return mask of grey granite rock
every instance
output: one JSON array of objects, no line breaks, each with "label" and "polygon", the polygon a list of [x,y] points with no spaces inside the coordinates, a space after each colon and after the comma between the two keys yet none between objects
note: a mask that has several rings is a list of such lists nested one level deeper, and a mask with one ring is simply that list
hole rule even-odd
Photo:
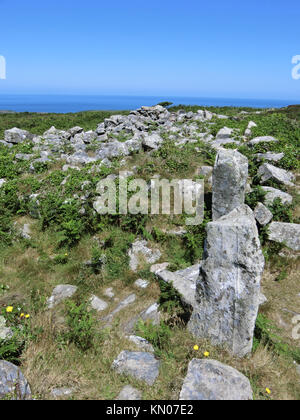
[{"label": "grey granite rock", "polygon": [[269,240],[284,244],[288,247],[295,251],[300,251],[300,224],[296,224],[276,222],[272,222],[269,227],[268,232],[268,236]]},{"label": "grey granite rock", "polygon": [[254,211],[254,215],[256,220],[258,221],[261,226],[264,226],[271,222],[272,218],[273,220],[273,215],[271,211],[263,204],[262,203],[258,203]]},{"label": "grey granite rock", "polygon": [[213,199],[212,203],[213,221],[229,213],[234,209],[244,204],[248,173],[248,159],[237,151],[233,150],[227,150],[223,149],[218,152],[213,173]]},{"label": "grey granite rock", "polygon": [[257,137],[249,141],[248,145],[252,147],[256,145],[261,143],[265,143],[278,142],[278,140],[271,136],[260,136],[262,137]]},{"label": "grey granite rock", "polygon": [[92,295],[90,299],[90,304],[92,308],[98,312],[104,311],[108,306],[108,305],[105,301],[94,295]]},{"label": "grey granite rock", "polygon": [[189,364],[187,376],[186,377],[181,391],[179,400],[230,400],[234,401],[243,400],[253,400],[253,392],[249,380],[243,375],[232,367],[223,364],[215,360],[207,360],[193,359]]},{"label": "grey granite rock", "polygon": [[73,296],[76,292],[77,291],[77,287],[72,285],[66,285],[68,284],[64,285],[59,285],[55,287],[50,298],[48,299],[47,304],[48,308],[51,309],[62,301]]},{"label": "grey granite rock", "polygon": [[32,140],[34,136],[27,131],[26,130],[22,130],[18,128],[14,127],[14,128],[7,130],[4,133],[5,138],[5,142],[13,144],[17,144],[22,142],[26,140]]},{"label": "grey granite rock", "polygon": [[269,152],[267,153],[259,153],[255,155],[258,161],[259,160],[265,160],[269,161],[278,162],[283,159],[284,155],[285,157],[284,153],[273,153]]},{"label": "grey granite rock", "polygon": [[263,186],[261,187],[266,194],[264,201],[264,203],[271,206],[276,198],[280,198],[281,202],[284,204],[291,204],[293,201],[293,197],[289,194],[277,189],[270,187]]},{"label": "grey granite rock", "polygon": [[201,266],[196,291],[196,304],[188,326],[191,333],[196,337],[210,339],[213,345],[224,345],[235,355],[242,357],[251,352],[255,323],[260,303],[260,283],[264,267],[264,259],[260,244],[256,222],[252,211],[248,206],[243,205],[225,216],[207,225],[207,240],[204,260]]},{"label": "grey granite rock", "polygon": [[142,400],[142,395],[141,391],[138,390],[129,385],[126,385],[121,391],[116,399],[117,400],[124,400],[122,401],[131,400]]},{"label": "grey granite rock", "polygon": [[13,336],[13,332],[12,329],[6,326],[6,321],[4,317],[2,316],[0,316],[0,340],[6,340],[12,337]]},{"label": "grey granite rock", "polygon": [[292,173],[285,170],[266,163],[266,164],[261,165],[258,170],[258,174],[257,174],[260,179],[260,183],[263,184],[267,181],[271,180],[288,186],[294,186],[293,181],[295,180],[295,176]]},{"label": "grey granite rock", "polygon": [[14,400],[26,400],[31,399],[31,392],[30,387],[27,381],[18,367],[9,362],[1,360],[0,363],[0,400],[7,398]]},{"label": "grey granite rock", "polygon": [[128,375],[145,382],[149,385],[152,386],[155,382],[159,374],[160,361],[156,360],[153,354],[146,352],[138,352],[122,351],[119,355],[117,359],[113,363],[112,368],[116,370],[118,373]]}]

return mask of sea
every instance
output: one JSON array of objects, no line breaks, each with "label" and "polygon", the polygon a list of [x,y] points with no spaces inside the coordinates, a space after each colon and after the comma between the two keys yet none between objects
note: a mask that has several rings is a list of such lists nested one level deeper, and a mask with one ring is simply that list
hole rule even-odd
[{"label": "sea", "polygon": [[136,109],[142,106],[152,106],[164,101],[168,101],[176,105],[222,106],[231,106],[261,108],[279,108],[300,103],[300,101],[290,100],[258,99],[222,98],[190,97],[154,96],[114,96],[92,95],[65,95],[61,94],[57,95],[53,94],[44,95],[6,94],[0,94],[0,111],[28,112],[47,113],[70,113],[93,110],[131,110]]}]

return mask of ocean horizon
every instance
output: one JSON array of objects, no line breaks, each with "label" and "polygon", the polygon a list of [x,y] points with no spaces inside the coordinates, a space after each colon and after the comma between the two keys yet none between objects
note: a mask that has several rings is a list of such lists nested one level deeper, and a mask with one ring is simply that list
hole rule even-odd
[{"label": "ocean horizon", "polygon": [[230,106],[260,108],[280,108],[300,103],[300,101],[290,100],[263,99],[199,97],[147,96],[88,95],[40,94],[2,94],[0,97],[0,111],[28,112],[47,113],[71,113],[84,111],[101,110],[131,110],[139,108],[142,106],[153,106],[160,102],[165,101],[173,102],[174,105],[188,105],[211,106]]}]

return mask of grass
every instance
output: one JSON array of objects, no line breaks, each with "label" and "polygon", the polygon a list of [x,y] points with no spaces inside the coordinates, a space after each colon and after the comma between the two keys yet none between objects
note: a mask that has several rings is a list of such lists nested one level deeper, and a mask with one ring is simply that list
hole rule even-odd
[{"label": "grass", "polygon": [[[13,342],[0,344],[0,353],[7,361],[11,356],[20,365],[37,399],[52,399],[51,390],[58,387],[70,387],[74,389],[73,399],[114,399],[125,384],[130,384],[142,390],[144,399],[177,399],[191,358],[203,358],[206,351],[213,358],[236,368],[250,379],[256,399],[300,399],[300,389],[294,361],[299,362],[299,352],[291,334],[293,315],[298,312],[299,255],[283,248],[284,257],[278,255],[278,249],[265,240],[264,244],[268,259],[261,288],[269,301],[261,307],[257,325],[253,352],[247,359],[237,359],[224,348],[215,348],[204,340],[195,340],[186,329],[178,296],[169,288],[161,288],[150,270],[150,265],[141,259],[138,273],[129,271],[127,249],[136,238],[148,239],[150,248],[157,248],[163,253],[159,262],[169,261],[171,271],[184,268],[200,261],[203,256],[205,233],[205,225],[211,218],[210,207],[211,195],[208,189],[206,196],[207,206],[203,225],[187,229],[187,233],[180,237],[165,232],[184,226],[184,216],[97,216],[91,211],[97,182],[108,175],[118,173],[120,165],[119,160],[114,161],[113,168],[90,173],[91,165],[76,171],[62,172],[63,162],[56,162],[35,175],[29,174],[26,164],[14,163],[16,153],[30,153],[33,146],[29,143],[13,147],[9,152],[0,145],[0,176],[7,180],[0,192],[0,311],[11,305],[30,314],[30,330],[19,347]],[[225,125],[234,128],[238,138],[251,120],[258,124],[252,135],[274,135],[280,142],[267,147],[274,151],[283,151],[287,155],[280,165],[297,173],[299,169],[300,126],[298,106],[256,114],[253,109],[243,109],[251,114],[240,114],[241,108],[209,108],[214,112],[229,115],[229,120],[214,120],[210,130],[214,134]],[[167,179],[196,178],[197,170],[201,165],[213,165],[216,152],[200,141],[179,149],[165,132],[166,140],[163,147],[157,152],[136,154],[127,159],[126,170],[136,167],[137,175],[148,181],[157,173]],[[122,333],[130,320],[155,302],[159,302],[165,311],[160,325],[140,324],[138,332],[152,343],[161,362],[160,376],[152,388],[131,378],[118,375],[111,369],[112,362],[122,350],[138,350]],[[0,114],[0,139],[4,130],[16,126],[40,134],[54,125],[61,130],[77,125],[93,130],[110,112],[89,112],[73,114]],[[68,304],[62,303],[53,311],[47,311],[45,304],[57,284],[72,284],[78,286],[78,290]],[[275,220],[299,222],[300,213],[299,196],[294,189],[288,191],[295,196],[292,208],[276,202],[270,207]],[[136,293],[136,301],[116,315],[108,329],[102,318],[109,314],[121,301],[132,293]],[[265,144],[251,150],[243,145],[238,150],[248,156],[251,174],[255,174],[259,164],[253,154],[265,151]],[[110,304],[101,314],[87,310],[92,293]],[[77,201],[64,202],[76,194],[81,197],[83,182],[88,196],[84,206],[86,213],[78,218]],[[259,186],[253,185],[253,192],[247,196],[247,203],[253,208],[264,198]],[[31,194],[39,194],[41,219],[31,218],[35,205],[29,198]],[[30,241],[20,238],[17,227],[29,223],[32,231]],[[150,280],[148,289],[137,289],[133,282],[139,278]],[[116,298],[108,298],[105,294],[106,287],[112,287]],[[202,132],[208,125],[200,123],[197,131]],[[184,107],[188,112],[202,107]],[[266,231],[261,229],[261,238],[266,239]],[[127,138],[121,133],[118,140],[123,141]],[[271,389],[271,395],[266,394],[266,388]],[[199,347],[198,351],[193,350],[196,343]]]}]

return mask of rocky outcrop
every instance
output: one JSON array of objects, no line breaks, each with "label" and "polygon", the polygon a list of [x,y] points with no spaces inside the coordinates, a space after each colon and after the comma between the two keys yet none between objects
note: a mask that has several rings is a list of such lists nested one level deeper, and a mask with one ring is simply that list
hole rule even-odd
[{"label": "rocky outcrop", "polygon": [[212,201],[213,221],[229,213],[234,209],[244,204],[248,173],[248,161],[246,157],[235,150],[231,150],[222,149],[218,153],[214,167],[213,174],[213,197]]},{"label": "rocky outcrop", "polygon": [[197,337],[210,339],[214,345],[226,345],[234,355],[242,357],[251,352],[253,339],[254,328],[260,302],[260,282],[264,267],[264,259],[261,249],[256,222],[252,211],[248,206],[243,205],[225,216],[207,225],[207,241],[204,261],[200,269],[200,275],[197,282],[196,297],[196,304],[188,326],[192,334]]},{"label": "rocky outcrop", "polygon": [[243,375],[232,367],[223,364],[215,360],[205,360],[193,359],[189,364],[187,376],[186,376],[180,395],[180,400],[253,400],[253,392],[249,380]]}]

